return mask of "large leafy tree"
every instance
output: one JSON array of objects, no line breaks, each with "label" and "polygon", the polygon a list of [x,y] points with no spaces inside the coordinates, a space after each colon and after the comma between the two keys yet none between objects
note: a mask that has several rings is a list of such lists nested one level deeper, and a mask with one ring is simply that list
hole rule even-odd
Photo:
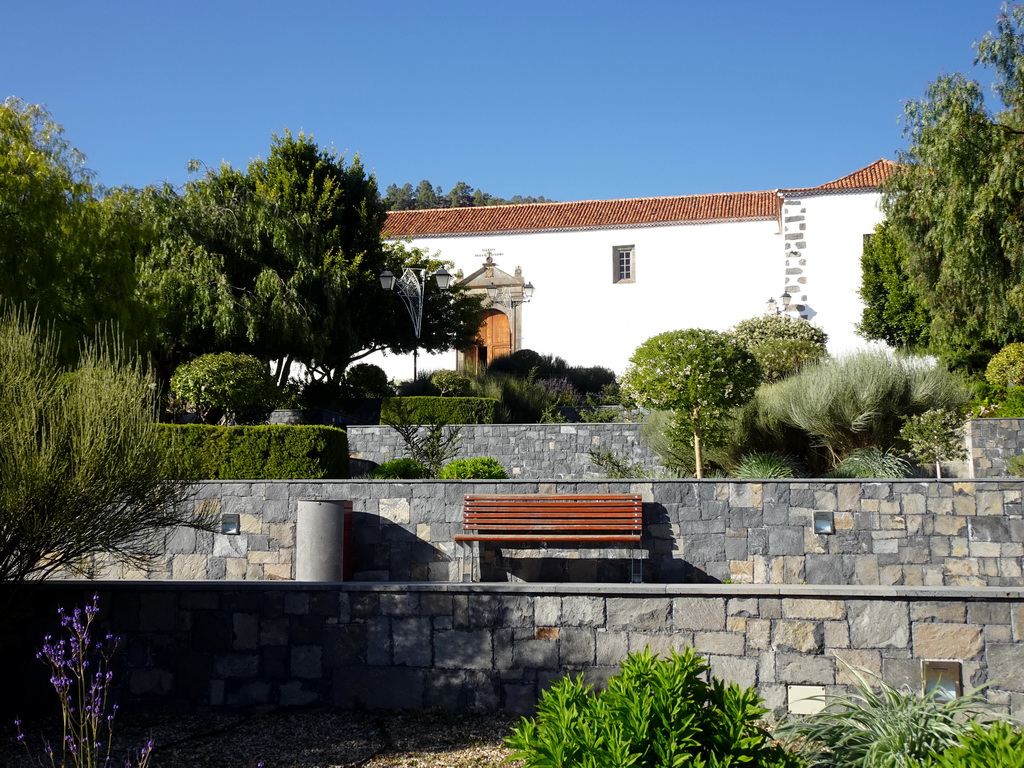
[{"label": "large leafy tree", "polygon": [[976,63],[994,69],[994,107],[986,104],[982,85],[957,73],[942,76],[929,85],[924,98],[907,103],[905,114],[909,149],[900,154],[902,166],[884,186],[884,206],[893,234],[906,246],[907,270],[925,308],[931,313],[930,336],[932,348],[952,365],[980,370],[990,355],[1009,342],[1024,340],[1024,165],[1024,6],[1004,7],[994,31],[977,43]]},{"label": "large leafy tree", "polygon": [[115,344],[86,344],[78,364],[70,370],[58,363],[54,334],[8,305],[0,309],[0,582],[43,578],[57,572],[86,565],[88,557],[100,553],[119,561],[141,565],[163,544],[164,527],[203,524],[184,503],[189,491],[176,472],[167,441],[160,435],[156,422],[156,399],[148,374]]},{"label": "large leafy tree", "polygon": [[98,199],[83,155],[69,144],[62,129],[44,108],[11,97],[0,105],[0,298],[26,308],[59,332],[58,355],[67,360],[77,355],[79,339],[98,324],[116,320],[127,329],[140,317],[134,299],[135,274],[130,252],[123,249],[125,221]]},{"label": "large leafy tree", "polygon": [[857,331],[866,339],[882,341],[894,348],[909,350],[927,350],[931,316],[922,303],[907,271],[907,252],[905,242],[894,235],[892,222],[882,222],[866,240],[861,260],[862,272],[861,298],[865,305]]},{"label": "large leafy tree", "polygon": [[252,161],[244,172],[224,165],[187,184],[181,195],[169,188],[142,190],[134,202],[156,226],[152,248],[144,261],[142,288],[157,311],[162,368],[165,375],[178,363],[205,352],[226,351],[249,354],[273,365],[278,384],[284,384],[293,363],[301,363],[318,379],[338,382],[348,364],[378,350],[405,352],[417,348],[438,351],[470,343],[478,325],[479,303],[463,294],[430,297],[426,304],[423,336],[417,341],[403,306],[381,288],[378,275],[386,268],[398,273],[405,263],[433,269],[441,263],[424,253],[381,240],[385,214],[373,177],[366,174],[358,159],[351,163],[317,146],[309,136],[275,136],[268,157]]},{"label": "large leafy tree", "polygon": [[725,418],[728,409],[745,404],[752,397],[761,377],[760,367],[750,352],[733,342],[728,335],[704,329],[690,329],[663,333],[648,339],[635,350],[621,383],[623,392],[639,406],[645,408],[674,411],[679,424],[687,426],[692,435],[697,477],[703,477],[702,449],[705,443],[713,444],[722,433],[714,428]]}]

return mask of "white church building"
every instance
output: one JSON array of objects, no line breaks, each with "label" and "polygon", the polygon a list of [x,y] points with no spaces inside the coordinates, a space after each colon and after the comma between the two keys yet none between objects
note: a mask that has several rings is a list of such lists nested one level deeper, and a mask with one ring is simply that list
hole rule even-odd
[{"label": "white church building", "polygon": [[[693,328],[725,330],[739,321],[765,312],[768,299],[774,299],[779,310],[802,315],[829,333],[829,351],[839,353],[866,345],[854,332],[862,310],[859,294],[863,240],[882,219],[878,186],[896,165],[883,159],[839,179],[811,188],[684,196],[390,212],[385,236],[406,239],[452,263],[472,291],[492,294],[476,348],[464,354],[449,353],[419,357],[420,371],[472,366],[521,348],[557,355],[576,366],[602,365],[621,374],[635,348],[647,338],[665,331]],[[411,356],[385,356],[372,360],[397,379],[412,377]]]}]

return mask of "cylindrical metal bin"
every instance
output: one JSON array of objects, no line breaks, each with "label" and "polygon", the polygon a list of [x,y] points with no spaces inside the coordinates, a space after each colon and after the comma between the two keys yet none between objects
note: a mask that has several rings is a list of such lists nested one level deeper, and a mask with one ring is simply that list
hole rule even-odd
[{"label": "cylindrical metal bin", "polygon": [[346,533],[352,534],[346,530],[346,518],[351,521],[352,501],[303,499],[298,501],[296,528],[295,571],[297,581],[341,581],[345,579]]}]

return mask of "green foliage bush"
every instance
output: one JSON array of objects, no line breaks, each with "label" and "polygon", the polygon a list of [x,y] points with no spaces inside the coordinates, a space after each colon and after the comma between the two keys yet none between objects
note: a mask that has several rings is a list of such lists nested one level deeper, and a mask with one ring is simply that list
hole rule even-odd
[{"label": "green foliage bush", "polygon": [[944,699],[936,689],[924,695],[896,689],[879,678],[872,681],[859,671],[851,670],[856,680],[854,692],[844,695],[826,695],[813,698],[827,704],[820,712],[784,723],[776,731],[776,736],[795,747],[811,766],[827,766],[831,768],[913,768],[921,761],[956,746],[960,738],[973,732],[970,723],[980,712],[985,701],[976,690],[952,699]]},{"label": "green foliage bush", "polygon": [[439,479],[507,479],[508,475],[503,466],[495,459],[488,457],[476,457],[478,458],[457,459],[450,462],[444,466],[439,475]]},{"label": "green foliage bush", "polygon": [[769,452],[744,455],[730,473],[731,477],[739,479],[763,479],[794,478],[800,476],[797,471],[795,458],[789,455],[775,452]]},{"label": "green foliage bush", "polygon": [[710,683],[704,679],[710,667],[689,647],[680,654],[673,651],[668,659],[660,659],[648,651],[628,655],[619,673],[609,679],[606,690],[596,693],[582,682],[582,677],[564,677],[541,695],[535,718],[524,718],[505,742],[528,768],[626,768],[652,768],[664,766],[745,766],[749,768],[796,768],[802,764],[794,755],[776,744],[759,723],[766,711],[755,691],[712,677]]},{"label": "green foliage bush", "polygon": [[1019,477],[1024,477],[1024,455],[1020,455],[1016,456],[1010,457],[1006,461],[1008,473],[1012,476]]},{"label": "green foliage bush", "polygon": [[834,467],[828,476],[834,478],[879,479],[900,479],[909,476],[911,469],[909,462],[897,454],[874,447],[868,447],[854,450]]},{"label": "green foliage bush", "polygon": [[[828,452],[829,464],[833,466],[855,449],[874,446],[886,450],[901,444],[899,434],[907,417],[935,408],[958,409],[966,402],[967,392],[959,378],[928,360],[871,351],[830,359],[808,367],[781,381],[759,387],[752,402],[743,415],[740,443],[745,451],[778,450],[781,437],[789,444],[782,450],[797,453],[801,437],[806,449],[817,446]],[[809,453],[802,457],[809,468],[813,465],[813,456]]]},{"label": "green foliage bush", "polygon": [[465,396],[468,392],[470,385],[469,377],[455,370],[441,370],[433,373],[430,378],[430,382],[436,387],[442,397],[449,396]]},{"label": "green foliage bush", "polygon": [[386,372],[377,365],[366,363],[360,363],[351,366],[345,371],[344,382],[345,395],[349,398],[359,399],[388,397],[393,394]]},{"label": "green foliage bush", "polygon": [[590,395],[598,396],[615,387],[616,377],[614,371],[608,368],[600,366],[593,366],[589,367],[569,367],[564,375],[582,396]]},{"label": "green foliage bush", "polygon": [[485,424],[494,423],[498,401],[492,398],[478,397],[436,397],[424,396],[417,397],[385,398],[382,403],[381,416],[381,424],[387,424],[397,421],[416,424],[431,424],[435,423],[452,424]]},{"label": "green foliage bush", "polygon": [[970,722],[971,732],[961,736],[959,745],[945,748],[941,753],[931,755],[922,762],[923,768],[1024,768],[1024,731],[1004,721],[996,721],[984,726],[976,722]]},{"label": "green foliage bush", "polygon": [[565,360],[559,357],[551,355],[542,355],[532,350],[523,349],[491,361],[487,369],[487,373],[509,374],[523,378],[528,377],[532,374],[538,377],[553,377],[564,376],[568,370],[568,366]]},{"label": "green foliage bush", "polygon": [[753,345],[775,340],[797,340],[809,342],[824,352],[828,339],[827,333],[803,318],[795,318],[786,314],[765,314],[741,321],[729,331],[735,342],[746,348],[750,349]]},{"label": "green foliage bush", "polygon": [[941,462],[945,460],[965,460],[968,454],[964,441],[963,432],[964,419],[959,412],[941,409],[930,409],[922,414],[909,416],[899,435],[907,442],[910,455],[919,462],[931,462],[935,463],[936,477],[941,479]]},{"label": "green foliage bush", "polygon": [[160,425],[165,438],[171,443],[177,462],[198,479],[339,479],[349,477],[348,445],[345,431],[334,427],[277,425],[233,427],[202,425],[166,425]]},{"label": "green foliage bush", "polygon": [[371,479],[380,480],[423,479],[427,474],[427,469],[421,463],[409,458],[403,458],[386,461],[377,466],[369,476]]},{"label": "green foliage bush", "polygon": [[251,423],[264,422],[281,395],[274,385],[266,365],[256,358],[249,355],[229,353],[205,354],[177,368],[170,381],[171,389],[187,408],[195,411],[203,422],[209,422],[212,416],[222,411],[225,423]]},{"label": "green foliage bush", "polygon": [[1024,385],[1024,343],[1013,343],[1004,347],[990,359],[985,372],[985,378],[990,384],[1007,387]]}]

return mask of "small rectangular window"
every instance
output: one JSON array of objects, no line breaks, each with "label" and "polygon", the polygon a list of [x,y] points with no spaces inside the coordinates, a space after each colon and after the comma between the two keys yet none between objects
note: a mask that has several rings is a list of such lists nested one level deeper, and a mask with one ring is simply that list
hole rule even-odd
[{"label": "small rectangular window", "polygon": [[630,245],[626,246],[617,246],[613,248],[613,283],[631,283],[635,282],[635,246]]}]

